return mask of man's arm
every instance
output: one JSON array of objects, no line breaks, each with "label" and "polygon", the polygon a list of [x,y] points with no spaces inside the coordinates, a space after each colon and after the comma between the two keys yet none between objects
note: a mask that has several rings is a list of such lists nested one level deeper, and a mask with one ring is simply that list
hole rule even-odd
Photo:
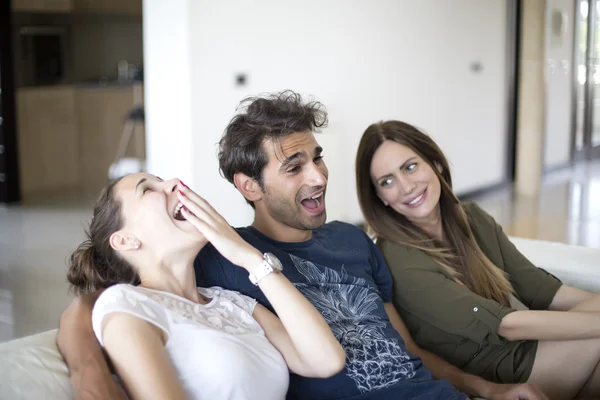
[{"label": "man's arm", "polygon": [[431,372],[436,379],[445,379],[449,381],[459,390],[472,396],[476,396],[488,399],[512,399],[545,400],[546,398],[542,392],[532,385],[527,384],[515,385],[507,385],[497,384],[487,381],[480,377],[465,372],[444,360],[435,354],[421,348],[414,342],[408,330],[397,311],[392,303],[386,303],[384,307],[392,325],[401,335],[409,352],[420,357],[425,365]]},{"label": "man's arm", "polygon": [[74,300],[61,316],[57,342],[58,347],[69,369],[71,383],[73,387],[75,398],[80,400],[113,399],[126,399],[125,394],[112,378],[107,362],[101,347],[96,339],[92,326],[92,309],[101,292],[94,293],[80,296]]}]

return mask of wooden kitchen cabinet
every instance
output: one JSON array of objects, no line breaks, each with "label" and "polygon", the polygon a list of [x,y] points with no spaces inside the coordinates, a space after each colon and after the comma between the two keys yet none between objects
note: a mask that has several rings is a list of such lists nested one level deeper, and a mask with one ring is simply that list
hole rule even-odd
[{"label": "wooden kitchen cabinet", "polygon": [[[79,169],[81,177],[81,188],[86,195],[96,195],[107,184],[109,167],[114,162],[120,140],[122,136],[128,114],[135,105],[142,102],[141,85],[117,85],[112,87],[85,87],[76,89],[76,94],[79,134]],[[144,123],[137,124],[129,149],[126,156],[145,160]]]},{"label": "wooden kitchen cabinet", "polygon": [[75,102],[75,92],[72,86],[52,86],[40,88],[24,88],[17,90],[16,96],[17,102],[17,120],[20,172],[22,193],[25,200],[38,197],[48,193],[55,193],[65,190],[75,189],[79,186],[78,159],[77,155],[78,147],[77,120]]},{"label": "wooden kitchen cabinet", "polygon": [[142,0],[74,0],[74,8],[76,12],[99,14],[135,15],[142,16]]},{"label": "wooden kitchen cabinet", "polygon": [[73,0],[12,0],[12,10],[16,12],[28,12],[51,13],[65,13],[73,11]]},{"label": "wooden kitchen cabinet", "polygon": [[[105,87],[93,84],[88,87],[56,86],[19,89],[16,94],[17,104],[18,141],[21,185],[24,201],[35,201],[52,196],[60,197],[66,194],[79,194],[87,198],[95,198],[107,183],[109,167],[114,161],[128,115],[135,105],[143,102],[143,89],[140,83],[135,85],[117,85]],[[141,121],[137,125],[126,156],[145,160],[145,136],[144,125]]]}]

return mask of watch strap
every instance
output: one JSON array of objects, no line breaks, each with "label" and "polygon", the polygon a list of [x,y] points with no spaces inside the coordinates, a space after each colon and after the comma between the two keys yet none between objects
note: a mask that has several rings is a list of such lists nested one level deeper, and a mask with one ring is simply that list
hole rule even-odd
[{"label": "watch strap", "polygon": [[255,268],[249,275],[249,278],[252,283],[257,286],[262,279],[274,272],[273,267],[265,260],[263,260],[260,265]]}]

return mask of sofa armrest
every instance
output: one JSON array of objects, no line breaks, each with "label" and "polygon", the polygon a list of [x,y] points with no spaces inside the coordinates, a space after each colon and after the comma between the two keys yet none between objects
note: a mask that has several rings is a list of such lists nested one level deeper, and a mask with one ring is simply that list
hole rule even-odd
[{"label": "sofa armrest", "polygon": [[566,285],[577,287],[591,292],[600,293],[600,249],[597,249],[546,241],[511,237],[510,239],[523,254],[533,263],[537,266],[544,269],[553,274],[563,281]]}]

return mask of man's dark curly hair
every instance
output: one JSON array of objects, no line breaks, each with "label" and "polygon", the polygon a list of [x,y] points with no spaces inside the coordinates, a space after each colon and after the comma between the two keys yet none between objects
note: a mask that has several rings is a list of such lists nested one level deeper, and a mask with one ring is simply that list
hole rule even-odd
[{"label": "man's dark curly hair", "polygon": [[[268,161],[268,156],[264,151],[262,145],[267,139],[276,142],[293,133],[307,131],[316,132],[327,124],[327,113],[324,106],[320,102],[314,101],[303,102],[301,95],[290,90],[264,96],[245,98],[238,107],[239,113],[232,118],[225,131],[219,143],[219,164],[221,173],[229,182],[234,183],[234,175],[240,172],[255,180],[263,187],[262,172]],[[253,202],[247,202],[254,207]]]}]

